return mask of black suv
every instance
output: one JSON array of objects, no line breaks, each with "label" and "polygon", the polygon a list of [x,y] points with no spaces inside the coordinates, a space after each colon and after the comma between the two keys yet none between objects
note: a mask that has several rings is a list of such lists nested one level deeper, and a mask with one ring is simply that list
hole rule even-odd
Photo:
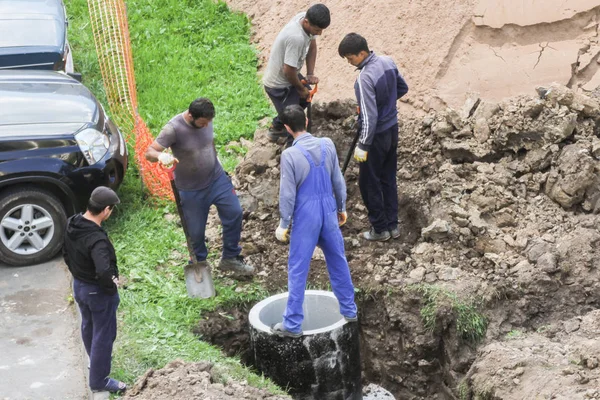
[{"label": "black suv", "polygon": [[49,71],[0,71],[0,262],[16,265],[36,264],[54,256],[61,247],[67,217],[85,208],[92,190],[101,184],[116,189],[120,185],[127,167],[128,154],[123,138],[117,127],[108,117],[100,104],[86,87],[74,79],[62,73]]}]

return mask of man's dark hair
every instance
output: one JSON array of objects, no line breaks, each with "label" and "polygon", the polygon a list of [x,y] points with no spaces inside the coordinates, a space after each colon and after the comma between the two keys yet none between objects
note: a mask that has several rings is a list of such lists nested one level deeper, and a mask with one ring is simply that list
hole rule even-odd
[{"label": "man's dark hair", "polygon": [[366,39],[360,35],[356,33],[348,33],[342,40],[339,45],[338,50],[339,55],[343,58],[347,55],[358,55],[362,51],[370,52]]},{"label": "man's dark hair", "polygon": [[211,120],[215,117],[215,110],[214,106],[210,100],[206,98],[198,98],[191,102],[188,110],[193,119],[204,118]]},{"label": "man's dark hair", "polygon": [[[96,216],[100,214],[107,206],[101,206],[93,201],[94,200],[89,200],[88,203],[87,207],[87,211],[94,216]],[[113,206],[108,206],[109,207],[112,209]]]},{"label": "man's dark hair", "polygon": [[293,132],[303,132],[306,128],[306,117],[303,108],[296,104],[294,105],[290,105],[285,108],[280,116],[281,122],[284,124],[289,126]]},{"label": "man's dark hair", "polygon": [[309,22],[312,25],[322,29],[326,29],[330,24],[331,21],[329,9],[323,4],[315,4],[310,7],[306,13],[305,17]]}]

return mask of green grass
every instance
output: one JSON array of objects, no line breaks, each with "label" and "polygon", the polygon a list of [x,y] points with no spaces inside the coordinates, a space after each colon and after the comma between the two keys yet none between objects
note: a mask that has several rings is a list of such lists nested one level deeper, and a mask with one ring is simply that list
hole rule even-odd
[{"label": "green grass", "polygon": [[195,97],[209,97],[215,105],[216,117],[214,122],[216,143],[221,146],[242,136],[251,138],[255,130],[257,121],[270,113],[269,105],[257,78],[257,52],[249,43],[250,22],[244,14],[230,12],[225,3],[209,0],[199,1],[163,0],[129,0],[127,4],[136,75],[140,113],[152,131],[157,133],[164,124],[177,113],[186,109]]},{"label": "green grass", "polygon": [[[260,119],[272,112],[256,76],[256,51],[249,43],[249,21],[244,15],[230,12],[224,3],[210,0],[183,1],[177,0],[129,0],[127,4],[138,88],[139,112],[155,135],[169,119],[186,108],[194,98],[202,96],[210,98],[216,106],[215,135],[221,158],[227,170],[232,170],[245,149],[240,146],[225,146],[229,141],[252,136]],[[177,213],[174,204],[146,199],[140,184],[137,168],[131,163],[125,181],[119,191],[121,204],[105,226],[116,249],[121,276],[128,280],[127,288],[121,291],[121,302],[119,310],[119,330],[114,352],[113,377],[131,383],[148,368],[161,368],[168,362],[177,358],[191,361],[208,360],[215,362],[224,378],[233,377],[246,380],[254,386],[267,387],[276,392],[277,388],[267,380],[242,367],[238,360],[224,357],[219,349],[201,340],[190,332],[203,313],[222,305],[231,306],[260,300],[268,295],[256,284],[228,287],[220,279],[215,281],[218,296],[210,301],[187,298],[182,268],[187,261],[185,241],[181,228],[164,218],[165,213]],[[68,0],[66,4],[70,22],[69,33],[76,70],[83,74],[83,81],[107,108],[106,99],[95,51],[86,0]],[[213,252],[208,257],[214,258],[219,256]]]},{"label": "green grass", "polygon": [[[128,279],[127,288],[121,291],[120,330],[115,353],[115,377],[131,382],[148,368],[159,367],[176,358],[188,360],[208,360],[230,366],[238,363],[225,360],[219,349],[199,340],[191,331],[203,312],[213,310],[220,305],[232,306],[263,299],[268,294],[255,284],[246,284],[236,291],[236,286],[223,286],[221,280],[215,280],[218,296],[208,300],[191,299],[187,296],[182,268],[187,262],[184,237],[181,229],[173,222],[168,222],[162,214],[176,212],[172,204],[158,204],[153,206],[144,201],[138,183],[130,178],[120,192],[122,202],[113,218],[106,222],[106,226],[117,252],[122,275]],[[257,384],[262,384],[262,379],[246,372],[241,377]],[[236,368],[237,376],[243,370]]]},{"label": "green grass", "polygon": [[410,287],[422,295],[422,307],[420,312],[425,328],[431,332],[435,329],[439,315],[439,309],[442,307],[449,307],[455,319],[456,329],[459,336],[463,339],[469,341],[476,342],[482,339],[485,335],[487,327],[487,320],[485,316],[480,313],[478,303],[472,299],[465,300],[461,298],[455,293],[435,285],[420,284]]},{"label": "green grass", "polygon": [[509,339],[515,339],[523,337],[523,332],[519,330],[511,330],[506,334],[506,338]]}]

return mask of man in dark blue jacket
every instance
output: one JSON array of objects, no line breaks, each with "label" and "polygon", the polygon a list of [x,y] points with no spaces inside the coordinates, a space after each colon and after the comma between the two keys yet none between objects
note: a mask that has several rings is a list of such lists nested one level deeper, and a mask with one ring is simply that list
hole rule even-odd
[{"label": "man in dark blue jacket", "polygon": [[355,33],[350,33],[343,38],[338,47],[339,55],[360,71],[354,86],[359,109],[359,138],[353,157],[360,163],[359,172],[359,186],[362,198],[367,208],[371,229],[363,234],[365,239],[373,241],[383,241],[399,237],[398,220],[398,200],[396,179],[398,135],[397,100],[408,92],[408,86],[400,74],[395,64],[389,57],[377,55],[369,50],[366,39]]}]

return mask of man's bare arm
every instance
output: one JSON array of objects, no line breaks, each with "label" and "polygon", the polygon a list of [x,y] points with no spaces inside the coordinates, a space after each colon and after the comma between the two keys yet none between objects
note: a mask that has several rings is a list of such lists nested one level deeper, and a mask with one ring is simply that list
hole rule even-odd
[{"label": "man's bare arm", "polygon": [[298,72],[297,68],[284,64],[283,69],[285,75],[287,80],[289,81],[291,85],[295,87],[300,95],[301,98],[307,98],[309,94],[309,90],[302,84],[298,77]]},{"label": "man's bare arm", "polygon": [[145,158],[149,161],[154,163],[158,161],[158,157],[165,149],[164,147],[157,143],[157,141],[154,141],[148,148],[145,154]]},{"label": "man's bare arm", "polygon": [[307,74],[306,78],[310,84],[318,84],[318,78],[314,74],[315,67],[316,63],[317,53],[317,47],[316,40],[311,40],[306,58]]}]

